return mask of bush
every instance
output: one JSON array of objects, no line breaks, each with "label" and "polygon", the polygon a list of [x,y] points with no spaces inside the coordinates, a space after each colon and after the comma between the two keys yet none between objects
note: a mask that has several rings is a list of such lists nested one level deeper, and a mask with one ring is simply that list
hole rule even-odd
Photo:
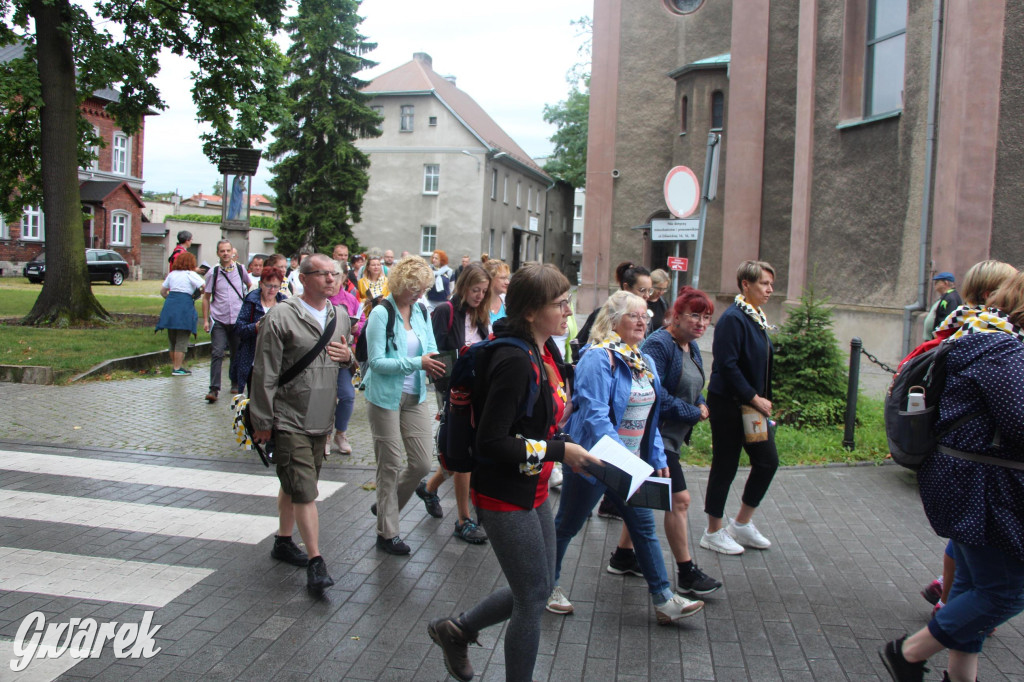
[{"label": "bush", "polygon": [[773,375],[773,406],[780,422],[801,427],[806,425],[821,426],[843,423],[846,404],[847,378],[837,340],[832,330],[832,310],[827,305],[828,298],[817,297],[811,285],[800,298],[800,303],[790,311],[787,320],[773,340],[775,351]]}]

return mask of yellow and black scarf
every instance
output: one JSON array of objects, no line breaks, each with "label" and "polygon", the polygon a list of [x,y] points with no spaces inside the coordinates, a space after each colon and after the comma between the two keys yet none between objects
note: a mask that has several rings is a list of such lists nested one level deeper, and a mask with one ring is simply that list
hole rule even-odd
[{"label": "yellow and black scarf", "polygon": [[610,336],[599,342],[592,344],[592,348],[602,348],[618,354],[625,359],[631,370],[633,377],[637,379],[645,375],[649,380],[653,380],[653,372],[648,368],[641,352],[634,346],[626,344],[617,333],[613,331]]},{"label": "yellow and black scarf", "polygon": [[768,325],[766,316],[761,308],[756,308],[747,301],[742,294],[737,294],[734,300],[734,304],[744,312],[748,316],[755,321],[762,330],[768,330]]}]

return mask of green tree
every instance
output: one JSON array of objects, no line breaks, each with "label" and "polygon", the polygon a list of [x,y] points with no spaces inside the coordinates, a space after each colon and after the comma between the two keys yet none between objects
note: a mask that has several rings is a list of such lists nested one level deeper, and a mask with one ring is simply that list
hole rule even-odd
[{"label": "green tree", "polygon": [[359,0],[300,0],[297,15],[289,21],[286,28],[293,42],[288,52],[289,61],[287,95],[290,116],[274,131],[275,141],[269,148],[269,156],[276,161],[270,183],[277,196],[279,252],[292,253],[304,247],[319,251],[341,242],[353,245],[352,224],[359,221],[362,201],[369,184],[369,157],[355,146],[356,139],[380,136],[381,118],[366,105],[371,98],[359,90],[367,83],[354,75],[375,64],[361,56],[376,47],[359,33]]},{"label": "green tree", "polygon": [[559,130],[549,139],[556,144],[552,155],[544,166],[544,170],[553,176],[570,184],[575,188],[585,187],[589,106],[589,89],[592,37],[593,29],[591,17],[585,16],[570,23],[577,29],[577,37],[584,38],[577,50],[581,60],[570,69],[566,77],[570,87],[568,98],[555,105],[545,105],[543,117],[546,122],[556,125]]},{"label": "green tree", "polygon": [[773,371],[774,406],[779,422],[800,426],[809,425],[821,426],[842,423],[846,401],[846,375],[838,343],[832,328],[832,311],[826,298],[818,297],[812,284],[805,290],[797,306],[790,310],[786,321],[774,339],[775,355]]},{"label": "green tree", "polygon": [[190,58],[197,64],[190,82],[199,120],[209,122],[213,130],[203,135],[205,153],[214,160],[219,146],[249,146],[264,135],[268,125],[279,113],[283,58],[272,38],[282,20],[285,0],[160,0],[152,3],[133,0],[97,0],[91,14],[68,0],[0,0],[0,46],[23,45],[24,53],[0,66],[0,159],[0,211],[9,221],[17,220],[24,207],[42,204],[46,220],[47,273],[42,291],[25,321],[32,324],[60,324],[108,317],[91,292],[84,255],[85,246],[77,169],[92,159],[91,146],[99,142],[79,108],[84,100],[99,89],[116,89],[120,95],[106,108],[126,135],[139,131],[144,114],[165,108],[153,80],[159,69],[158,57],[162,49]]}]

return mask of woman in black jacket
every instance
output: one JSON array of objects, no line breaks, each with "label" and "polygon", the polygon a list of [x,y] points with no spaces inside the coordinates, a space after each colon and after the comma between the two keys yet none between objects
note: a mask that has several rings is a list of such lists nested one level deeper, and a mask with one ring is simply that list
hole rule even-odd
[{"label": "woman in black jacket", "polygon": [[[454,296],[450,300],[438,305],[431,314],[433,331],[439,352],[455,350],[460,352],[463,347],[488,339],[489,331],[488,291],[491,279],[480,264],[470,264],[465,267],[456,283]],[[469,506],[470,473],[449,473],[443,466],[439,466],[432,477],[417,489],[417,493],[423,500],[430,515],[440,519],[443,514],[437,492],[440,486],[449,475],[453,476],[458,513],[453,536],[472,544],[480,544],[486,541],[487,535],[471,516]],[[439,407],[442,403],[445,386],[436,384]]]},{"label": "woman in black jacket", "polygon": [[529,263],[512,276],[506,300],[507,319],[496,324],[495,336],[510,341],[488,348],[486,376],[475,382],[473,404],[479,419],[476,435],[476,452],[481,453],[475,464],[471,480],[473,501],[508,584],[456,618],[439,618],[428,624],[428,635],[442,648],[447,670],[455,677],[466,682],[474,676],[466,649],[481,629],[511,619],[504,638],[506,680],[532,680],[546,599],[555,584],[555,531],[548,496],[548,480],[553,462],[564,462],[575,469],[600,462],[579,445],[554,438],[571,406],[568,391],[569,368],[559,364],[551,336],[565,333],[569,311],[569,280],[552,264]]}]

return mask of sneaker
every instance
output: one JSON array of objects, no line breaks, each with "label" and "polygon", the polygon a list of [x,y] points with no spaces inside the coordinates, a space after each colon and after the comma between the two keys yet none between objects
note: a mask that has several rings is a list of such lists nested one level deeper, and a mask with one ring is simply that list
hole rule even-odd
[{"label": "sneaker", "polygon": [[663,604],[655,606],[655,610],[657,621],[659,625],[666,625],[694,615],[704,608],[704,602],[699,600],[690,600],[678,595],[673,595],[668,601]]},{"label": "sneaker", "polygon": [[336,431],[334,435],[334,444],[341,455],[348,455],[352,454],[352,448],[347,439],[347,432],[342,432]]},{"label": "sneaker", "polygon": [[737,555],[741,554],[745,551],[743,547],[736,542],[727,532],[724,527],[715,532],[710,533],[705,529],[699,544],[702,548],[729,555]]},{"label": "sneaker", "polygon": [[694,563],[687,576],[679,575],[677,585],[676,592],[684,596],[701,596],[710,594],[716,591],[722,587],[722,583],[706,574]]},{"label": "sneaker", "polygon": [[236,395],[240,393],[239,387],[236,385],[231,385],[231,391],[232,395]]},{"label": "sneaker", "polygon": [[476,640],[466,635],[452,618],[443,618],[431,621],[428,625],[428,635],[442,650],[446,669],[453,677],[464,682],[469,682],[475,675],[468,656],[468,645]]},{"label": "sneaker", "polygon": [[272,558],[300,567],[307,567],[309,563],[309,556],[299,548],[294,542],[291,537],[283,538],[279,536],[275,536],[275,540],[271,554]]},{"label": "sneaker", "polygon": [[321,592],[335,583],[327,571],[325,563],[321,555],[309,560],[307,568],[307,590],[314,592]]},{"label": "sneaker", "polygon": [[921,591],[921,595],[929,604],[936,605],[941,598],[943,587],[943,580],[940,578],[933,581]]},{"label": "sneaker", "polygon": [[938,613],[945,604],[940,599],[934,606],[930,617],[935,618]]},{"label": "sneaker", "polygon": [[560,615],[565,615],[573,613],[574,607],[568,599],[565,594],[559,586],[555,586],[546,603],[546,611]]},{"label": "sneaker", "polygon": [[204,399],[209,403],[215,403],[218,399],[219,391],[211,389]]},{"label": "sneaker", "polygon": [[895,682],[922,682],[924,678],[924,673],[928,671],[924,661],[916,663],[907,662],[902,653],[902,646],[906,637],[887,642],[879,651],[879,654],[885,667]]},{"label": "sneaker", "polygon": [[376,539],[376,547],[392,555],[406,555],[410,554],[411,550],[409,546],[400,539],[399,535],[389,539],[386,539],[378,535]]},{"label": "sneaker", "polygon": [[471,544],[484,544],[487,540],[486,532],[472,519],[467,518],[460,524],[457,520],[455,523],[455,529],[453,533],[454,536]]},{"label": "sneaker", "polygon": [[737,525],[734,519],[730,519],[730,523],[726,527],[727,533],[738,543],[743,546],[762,550],[770,548],[771,542],[757,530],[756,526],[751,522],[744,525]]},{"label": "sneaker", "polygon": [[415,493],[424,503],[427,513],[434,518],[443,518],[443,511],[440,504],[439,496],[435,493],[431,493],[426,490],[426,481],[421,481],[415,490]]},{"label": "sneaker", "polygon": [[608,519],[621,520],[621,515],[616,507],[605,498],[603,497],[598,509],[598,516],[604,518]]},{"label": "sneaker", "polygon": [[192,372],[186,368],[182,367],[177,369],[172,369],[171,376],[187,376],[192,374]]},{"label": "sneaker", "polygon": [[377,517],[377,504],[376,502],[372,503],[372,504],[370,509],[373,516]]},{"label": "sneaker", "polygon": [[635,553],[633,550],[624,550],[616,549],[612,554],[606,568],[606,572],[616,575],[633,575],[639,577],[644,577]]},{"label": "sneaker", "polygon": [[549,488],[557,488],[561,486],[563,482],[563,475],[561,465],[556,463],[552,468],[549,480]]}]

